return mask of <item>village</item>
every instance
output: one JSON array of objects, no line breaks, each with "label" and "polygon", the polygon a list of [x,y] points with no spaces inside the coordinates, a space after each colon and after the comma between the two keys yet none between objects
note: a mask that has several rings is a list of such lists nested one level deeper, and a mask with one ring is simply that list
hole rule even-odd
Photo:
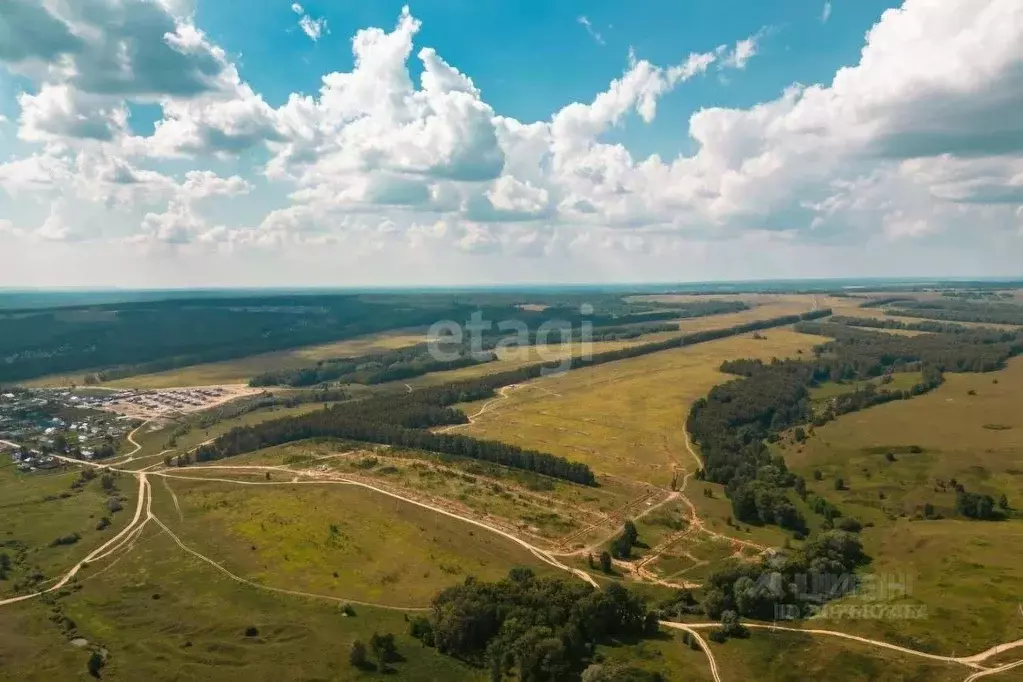
[{"label": "village", "polygon": [[61,466],[61,460],[53,455],[60,455],[88,461],[105,459],[115,455],[118,445],[129,432],[144,422],[170,421],[180,415],[215,406],[245,393],[245,388],[214,386],[160,390],[40,389],[10,388],[0,389],[0,453],[7,454],[22,472],[51,469]]}]

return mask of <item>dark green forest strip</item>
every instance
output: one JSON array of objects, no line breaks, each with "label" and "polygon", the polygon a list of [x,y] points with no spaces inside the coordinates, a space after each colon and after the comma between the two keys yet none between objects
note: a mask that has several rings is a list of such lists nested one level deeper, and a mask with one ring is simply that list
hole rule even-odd
[{"label": "dark green forest strip", "polygon": [[1011,303],[976,302],[965,300],[942,300],[940,301],[899,301],[896,306],[886,310],[886,314],[907,317],[921,318],[951,322],[965,322],[1016,325],[1023,325],[1023,306]]}]

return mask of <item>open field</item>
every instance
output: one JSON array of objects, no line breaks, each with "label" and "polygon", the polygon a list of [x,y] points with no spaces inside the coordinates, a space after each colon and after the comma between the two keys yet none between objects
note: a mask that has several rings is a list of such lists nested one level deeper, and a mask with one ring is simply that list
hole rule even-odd
[{"label": "open field", "polygon": [[248,486],[215,482],[165,479],[170,491],[154,485],[156,513],[196,550],[214,556],[235,573],[262,584],[396,606],[426,606],[439,588],[461,582],[468,574],[487,580],[503,577],[512,565],[530,565],[543,574],[545,566],[522,548],[501,537],[438,514],[424,513],[421,508],[361,488],[333,484]]},{"label": "open field", "polygon": [[[942,651],[976,649],[1023,635],[1023,618],[1018,611],[1018,596],[1023,590],[1023,520],[967,521],[955,513],[955,491],[941,489],[936,482],[955,479],[969,491],[1007,497],[1014,508],[1023,497],[1023,416],[1018,409],[1023,399],[1023,360],[1016,358],[1003,371],[987,374],[946,374],[946,383],[929,394],[848,414],[818,429],[802,447],[787,445],[783,453],[791,468],[805,477],[809,486],[837,505],[844,513],[875,525],[862,532],[866,552],[873,557],[870,572],[908,576],[912,584],[910,602],[926,605],[929,616],[924,621],[838,623],[841,627],[932,646]],[[927,502],[944,520],[916,519]],[[846,489],[835,491],[834,480],[841,476]],[[814,481],[813,470],[821,471],[822,481]]]},{"label": "open field", "polygon": [[[78,488],[71,487],[82,471],[78,466],[50,472],[20,473],[4,455],[0,471],[0,551],[8,554],[13,564],[7,580],[0,580],[0,597],[13,596],[15,584],[26,582],[31,574],[39,573],[44,581],[51,580],[114,535],[129,520],[137,495],[137,486],[132,478],[122,475],[114,476],[115,489],[110,492],[104,491],[99,476]],[[108,499],[115,497],[123,498],[121,511],[111,512],[107,506]],[[78,534],[78,539],[64,544],[53,543],[59,538],[66,538]],[[103,530],[97,530],[97,524],[105,516],[111,524]]]},{"label": "open field", "polygon": [[[485,675],[410,638],[403,613],[356,606],[354,616],[344,617],[337,603],[264,592],[234,581],[178,548],[166,534],[151,526],[130,554],[82,578],[82,589],[61,600],[62,611],[76,623],[78,635],[111,652],[102,673],[103,680],[192,679],[232,681],[310,679],[350,680],[387,678],[379,673],[360,672],[348,663],[348,650],[356,638],[367,643],[374,632],[395,634],[402,661],[392,664],[393,678],[405,680],[485,680]],[[89,680],[84,670],[88,652],[74,648],[46,618],[50,610],[39,601],[6,607],[0,623],[0,680]],[[257,636],[245,636],[248,627],[257,627]]]},{"label": "open field", "polygon": [[[356,356],[400,348],[426,341],[425,331],[397,330],[330,343],[259,354],[227,361],[201,364],[157,373],[135,376],[103,383],[104,387],[151,389],[245,383],[254,375],[272,370],[300,368],[324,359]],[[71,382],[81,385],[86,371],[43,377],[26,382],[25,385],[33,387],[54,387],[66,385]]]},{"label": "open field", "polygon": [[716,384],[734,378],[717,371],[722,360],[739,357],[787,357],[821,342],[820,337],[798,334],[788,329],[773,329],[763,333],[766,338],[734,337],[568,372],[528,382],[507,393],[509,397],[459,432],[550,452],[591,465],[596,472],[611,474],[666,487],[671,483],[673,467],[692,467],[693,462],[686,450],[683,426],[690,404]]}]

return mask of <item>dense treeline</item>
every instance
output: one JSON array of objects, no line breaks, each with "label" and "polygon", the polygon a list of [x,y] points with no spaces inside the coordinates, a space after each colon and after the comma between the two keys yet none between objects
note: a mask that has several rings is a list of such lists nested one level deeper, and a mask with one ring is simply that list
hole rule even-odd
[{"label": "dense treeline", "polygon": [[895,303],[907,301],[915,301],[915,298],[904,296],[891,296],[887,297],[875,298],[866,301],[860,304],[859,308],[874,308],[883,307]]},{"label": "dense treeline", "polygon": [[1011,303],[977,302],[962,300],[945,300],[932,301],[903,301],[885,311],[891,315],[922,318],[954,322],[992,323],[998,324],[1023,325],[1023,306]]},{"label": "dense treeline", "polygon": [[893,329],[952,334],[970,331],[969,327],[957,324],[926,320],[919,322],[907,322],[891,319],[868,318],[839,316],[832,316],[830,322],[847,326],[881,329]]},{"label": "dense treeline", "polygon": [[[701,448],[704,461],[703,478],[725,485],[736,518],[747,523],[775,524],[801,533],[805,531],[805,521],[788,499],[786,489],[793,488],[803,497],[806,493],[805,482],[788,471],[782,457],[772,457],[766,443],[777,439],[783,430],[807,423],[823,424],[841,414],[890,401],[918,395],[941,384],[943,371],[985,372],[1001,369],[1008,358],[1023,352],[1023,344],[1011,333],[986,330],[971,330],[955,334],[932,334],[908,337],[854,329],[830,323],[808,322],[796,326],[798,331],[832,337],[831,341],[815,348],[815,359],[765,362],[747,359],[723,362],[721,370],[745,377],[715,387],[706,397],[695,402],[686,423],[690,434]],[[832,400],[823,411],[815,414],[808,389],[826,381],[851,381],[882,377],[896,371],[922,371],[923,380],[909,390],[889,390],[871,385]]]},{"label": "dense treeline", "polygon": [[962,372],[988,372],[1003,368],[1005,361],[1023,351],[1023,342],[1013,332],[983,328],[971,329],[952,334],[926,334],[915,336],[901,336],[850,328],[845,326],[826,322],[808,322],[796,326],[797,331],[830,337],[835,340],[815,349],[818,365],[827,368],[832,381],[863,379],[879,376],[889,370],[902,371],[928,365],[941,371]]},{"label": "dense treeline", "polygon": [[[348,414],[342,405],[305,415],[264,422],[250,427],[235,428],[196,451],[196,461],[209,461],[286,443],[315,438],[335,438],[384,444],[407,448],[431,451],[485,461],[586,485],[595,485],[595,478],[589,467],[553,455],[494,441],[481,440],[461,435],[430,432],[423,427],[465,422],[465,415],[451,408],[423,407],[415,410],[399,411],[389,416],[398,422],[370,421]],[[405,426],[410,422],[417,426]]]},{"label": "dense treeline", "polygon": [[[409,626],[412,634],[442,653],[490,670],[492,679],[502,679],[511,672],[522,682],[547,682],[553,680],[577,680],[591,661],[597,644],[656,634],[659,625],[656,616],[648,612],[642,600],[620,584],[614,583],[600,591],[585,583],[557,578],[537,578],[530,569],[518,568],[512,570],[507,578],[497,582],[485,582],[468,579],[461,585],[445,589],[433,599],[431,615],[415,619]],[[585,679],[657,680],[659,676],[635,672],[625,677],[589,677],[599,671],[595,668]]]},{"label": "dense treeline", "polygon": [[457,303],[442,307],[398,308],[371,303],[355,295],[283,295],[211,299],[184,299],[12,313],[0,316],[0,380],[14,381],[44,374],[108,367],[93,379],[109,380],[134,374],[161,371],[192,364],[224,360],[265,352],[347,338],[402,327],[429,324],[439,318],[466,319],[473,309]]}]

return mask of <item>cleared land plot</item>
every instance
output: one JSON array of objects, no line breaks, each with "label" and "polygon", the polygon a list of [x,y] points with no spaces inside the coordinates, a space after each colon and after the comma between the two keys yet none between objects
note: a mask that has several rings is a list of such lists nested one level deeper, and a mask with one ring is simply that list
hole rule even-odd
[{"label": "cleared land plot", "polygon": [[[200,364],[157,373],[135,376],[103,383],[104,387],[152,389],[242,383],[246,383],[254,375],[273,370],[300,368],[324,359],[356,356],[390,350],[416,344],[426,340],[425,331],[400,330],[364,336],[336,342],[254,355],[226,361]],[[72,373],[39,378],[26,382],[27,386],[40,387],[62,386],[72,382],[81,385],[87,372]]]},{"label": "cleared land plot", "polygon": [[[955,493],[936,484],[954,478],[969,491],[1007,497],[1014,508],[1023,501],[1023,416],[1019,409],[1023,395],[1023,361],[1015,358],[1004,371],[987,374],[946,374],[946,383],[929,394],[846,415],[820,428],[801,448],[788,445],[783,452],[790,467],[805,477],[810,487],[837,505],[844,513],[875,525],[862,533],[867,553],[872,557],[871,572],[910,576],[912,583],[910,602],[927,606],[928,619],[892,622],[845,622],[841,625],[937,648],[940,652],[978,649],[1023,636],[1023,619],[1018,612],[1018,595],[1023,593],[1023,522],[1016,518],[994,522],[964,520],[955,514]],[[913,520],[929,502],[945,520]],[[842,476],[846,489],[835,490],[834,481]],[[823,481],[814,481],[813,470],[820,470]]]},{"label": "cleared land plot", "polygon": [[[21,473],[10,463],[0,466],[0,552],[6,553],[13,562],[7,580],[0,580],[0,596],[14,596],[17,583],[25,584],[31,574],[39,574],[43,584],[60,576],[97,547],[113,536],[130,520],[137,497],[138,486],[134,479],[124,475],[114,477],[116,490],[109,493],[103,490],[99,476],[79,488],[72,488],[72,484],[79,476],[80,469],[74,466],[61,473],[38,472]],[[111,496],[121,498],[122,510],[112,513],[106,505]],[[105,516],[111,524],[102,530],[97,530],[97,525]],[[62,538],[66,540],[62,543],[55,542]]]},{"label": "cleared land plot", "polygon": [[489,580],[504,576],[512,565],[529,565],[544,573],[546,566],[521,547],[497,535],[471,525],[368,490],[340,484],[246,485],[174,479],[167,481],[176,496],[182,517],[178,516],[169,495],[154,485],[160,517],[181,527],[181,538],[206,555],[212,555],[235,573],[259,583],[352,599],[401,606],[424,606],[440,588],[461,582],[468,574]]},{"label": "cleared land plot", "polygon": [[701,582],[711,573],[721,568],[723,563],[738,557],[749,557],[754,551],[737,546],[729,540],[708,537],[698,533],[692,533],[674,543],[659,557],[644,567],[666,581],[680,583],[684,581]]},{"label": "cleared land plot", "polygon": [[704,395],[715,384],[735,378],[717,371],[722,360],[743,357],[787,357],[821,342],[820,337],[798,334],[786,328],[765,331],[765,338],[735,337],[577,370],[528,382],[509,392],[507,398],[459,432],[546,451],[591,465],[596,472],[616,475],[666,487],[670,484],[673,464],[691,468],[694,464],[685,447],[684,423],[691,402]]}]

